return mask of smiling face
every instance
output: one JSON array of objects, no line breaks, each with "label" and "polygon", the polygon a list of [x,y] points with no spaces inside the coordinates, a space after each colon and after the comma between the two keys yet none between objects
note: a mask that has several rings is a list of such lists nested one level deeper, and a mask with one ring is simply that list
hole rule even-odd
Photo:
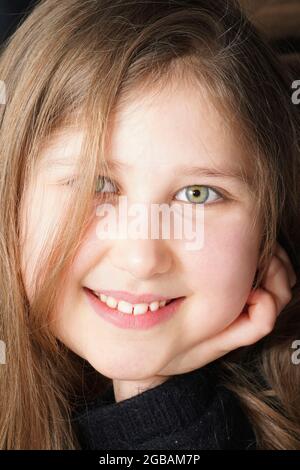
[{"label": "smiling face", "polygon": [[[113,181],[130,204],[138,202],[147,205],[162,203],[197,204],[198,198],[188,200],[183,189],[193,185],[201,185],[204,196],[199,203],[204,204],[204,243],[202,248],[195,251],[186,249],[186,240],[174,239],[141,239],[101,240],[96,236],[97,215],[92,219],[84,240],[80,245],[64,290],[64,298],[52,324],[53,333],[73,351],[86,359],[97,370],[108,377],[116,379],[143,379],[157,374],[172,358],[225,328],[240,314],[250,292],[256,269],[261,234],[259,228],[252,229],[253,215],[253,198],[246,183],[239,176],[240,165],[243,160],[243,149],[236,133],[226,125],[203,91],[199,93],[192,87],[178,85],[176,91],[166,88],[156,95],[149,93],[120,108],[111,123],[110,140],[107,144],[107,160],[112,169]],[[55,226],[63,200],[67,196],[69,188],[61,184],[73,176],[74,155],[80,150],[81,133],[69,132],[61,135],[55,147],[45,149],[33,184],[26,192],[22,213],[24,228],[26,208],[28,234],[23,247],[23,272],[26,289],[30,298],[33,268],[38,261],[45,233]],[[134,294],[149,293],[169,298],[186,296],[177,313],[166,321],[146,330],[121,329],[98,316],[86,300],[83,286],[102,289],[127,291]],[[67,164],[61,167],[50,160],[59,156]],[[61,146],[65,152],[57,152]],[[217,169],[220,174],[211,174]]]}]

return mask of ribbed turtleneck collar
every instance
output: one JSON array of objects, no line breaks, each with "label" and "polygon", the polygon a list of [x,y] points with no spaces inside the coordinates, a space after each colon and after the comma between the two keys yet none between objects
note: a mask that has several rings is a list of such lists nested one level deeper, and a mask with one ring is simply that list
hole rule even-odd
[{"label": "ribbed turtleneck collar", "polygon": [[183,374],[171,377],[165,382],[128,399],[119,402],[115,401],[112,383],[105,392],[95,400],[88,403],[74,414],[74,424],[82,448],[91,449],[193,449],[243,448],[247,447],[250,442],[254,441],[254,436],[248,421],[239,406],[236,397],[224,387],[219,388],[216,383],[216,369],[212,363],[199,369]]}]

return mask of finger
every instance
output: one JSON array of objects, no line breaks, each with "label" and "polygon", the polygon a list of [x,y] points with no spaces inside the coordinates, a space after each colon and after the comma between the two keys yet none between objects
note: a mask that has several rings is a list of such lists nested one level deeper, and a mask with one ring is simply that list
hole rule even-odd
[{"label": "finger", "polygon": [[287,269],[291,287],[292,287],[296,284],[297,278],[294,270],[292,264],[288,255],[281,245],[277,242],[276,241],[276,245],[275,249],[274,254],[281,259]]},{"label": "finger", "polygon": [[285,265],[279,257],[273,256],[267,271],[262,281],[262,287],[270,293],[271,293],[274,298],[276,302],[277,308],[277,315],[281,312],[284,307],[291,301],[292,295],[290,283],[287,271]]},{"label": "finger", "polygon": [[262,288],[258,288],[249,295],[247,303],[248,305],[247,311],[240,314],[238,318],[222,332],[219,335],[219,339],[223,340],[223,344],[227,345],[227,350],[230,351],[233,347],[235,348],[255,343],[263,337],[271,332],[275,324],[277,316],[277,305],[272,295]]}]

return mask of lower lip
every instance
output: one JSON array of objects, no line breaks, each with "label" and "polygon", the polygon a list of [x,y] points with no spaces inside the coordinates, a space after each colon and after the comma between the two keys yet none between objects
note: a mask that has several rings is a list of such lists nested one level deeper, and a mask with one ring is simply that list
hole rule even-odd
[{"label": "lower lip", "polygon": [[131,329],[148,329],[169,319],[178,309],[185,297],[181,297],[173,301],[169,304],[153,312],[149,310],[147,313],[138,315],[122,313],[116,309],[112,309],[96,297],[89,289],[84,287],[84,291],[90,304],[96,313],[102,318],[120,328]]}]

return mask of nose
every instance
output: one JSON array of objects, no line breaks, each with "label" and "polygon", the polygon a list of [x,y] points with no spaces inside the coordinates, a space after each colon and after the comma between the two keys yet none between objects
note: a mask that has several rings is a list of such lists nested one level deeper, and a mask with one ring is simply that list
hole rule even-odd
[{"label": "nose", "polygon": [[154,239],[142,239],[132,240],[129,239],[125,240],[120,240],[110,249],[110,260],[114,267],[129,273],[135,278],[141,280],[146,280],[158,274],[166,273],[170,270],[172,263],[172,256],[164,240]]}]

